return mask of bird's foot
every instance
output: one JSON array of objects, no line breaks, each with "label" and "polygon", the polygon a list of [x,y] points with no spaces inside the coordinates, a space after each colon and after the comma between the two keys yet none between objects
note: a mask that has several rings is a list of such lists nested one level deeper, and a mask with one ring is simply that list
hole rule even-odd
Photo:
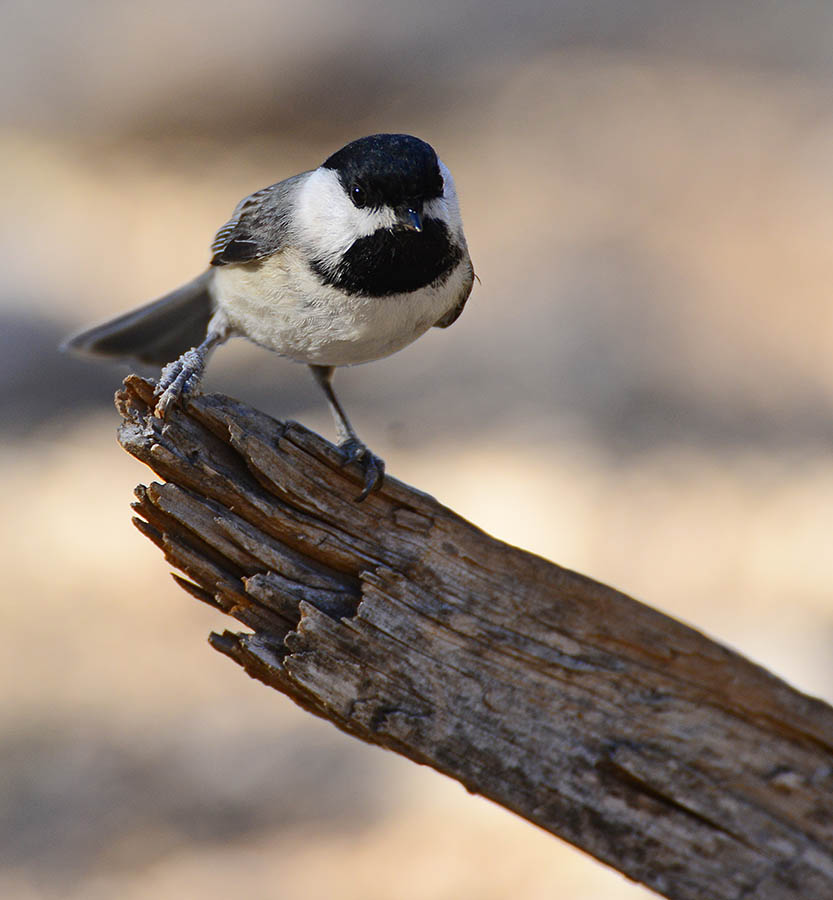
[{"label": "bird's foot", "polygon": [[383,483],[385,468],[385,464],[383,460],[375,455],[360,441],[356,438],[349,438],[338,445],[343,457],[343,466],[355,461],[361,465],[364,473],[364,486],[360,495],[356,498],[356,502],[362,502],[374,490],[379,489]]},{"label": "bird's foot", "polygon": [[164,419],[170,406],[180,399],[194,392],[198,386],[204,370],[204,358],[195,348],[185,352],[176,360],[168,364],[161,370],[160,377],[155,389],[157,400],[154,410],[154,414],[157,418]]}]

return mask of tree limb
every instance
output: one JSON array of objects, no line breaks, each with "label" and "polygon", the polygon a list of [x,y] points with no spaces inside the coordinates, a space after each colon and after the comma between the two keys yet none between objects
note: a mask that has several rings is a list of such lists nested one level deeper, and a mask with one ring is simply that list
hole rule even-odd
[{"label": "tree limb", "polygon": [[493,539],[430,497],[391,478],[362,504],[353,502],[362,482],[357,467],[342,468],[336,448],[295,423],[283,423],[221,395],[200,396],[171,411],[165,425],[151,415],[152,385],[132,375],[117,396],[121,444],[167,482],[137,488],[137,525],[189,579],[176,578],[189,593],[241,621],[253,633],[212,635],[211,644],[254,676],[350,734],[432,766],[673,900],[764,900],[833,897],[833,708],[793,689],[766,671],[688,627],[595,581]]}]

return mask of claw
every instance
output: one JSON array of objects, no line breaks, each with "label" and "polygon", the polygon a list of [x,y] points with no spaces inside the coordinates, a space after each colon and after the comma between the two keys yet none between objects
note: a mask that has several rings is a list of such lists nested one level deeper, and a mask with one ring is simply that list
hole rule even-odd
[{"label": "claw", "polygon": [[194,391],[198,385],[203,371],[204,361],[195,349],[185,353],[176,360],[166,365],[162,370],[154,393],[158,398],[154,411],[154,416],[161,419],[165,418],[169,408],[182,397],[186,396]]},{"label": "claw", "polygon": [[176,401],[176,394],[166,389],[160,396],[157,389],[156,393],[159,397],[153,410],[153,414],[155,418],[163,420],[166,418],[168,409]]},{"label": "claw", "polygon": [[384,480],[385,464],[383,460],[375,455],[360,441],[354,438],[350,438],[338,445],[344,457],[343,466],[355,461],[361,465],[364,473],[364,487],[355,502],[363,502],[372,491],[380,488]]}]

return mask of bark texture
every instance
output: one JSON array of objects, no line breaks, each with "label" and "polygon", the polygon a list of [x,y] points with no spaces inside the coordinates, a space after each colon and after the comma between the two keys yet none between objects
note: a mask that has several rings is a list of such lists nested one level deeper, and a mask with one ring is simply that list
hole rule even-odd
[{"label": "bark texture", "polygon": [[133,376],[117,396],[121,444],[166,482],[137,488],[136,524],[188,578],[176,577],[187,592],[241,621],[252,633],[211,635],[211,644],[263,682],[353,735],[434,767],[673,900],[833,899],[833,709],[791,687],[726,647],[609,587],[490,537],[425,494],[388,477],[382,490],[357,505],[362,476],[354,465],[343,469],[335,447],[295,423],[282,423],[227,397],[206,394],[172,410],[164,424],[151,415],[153,385]]}]

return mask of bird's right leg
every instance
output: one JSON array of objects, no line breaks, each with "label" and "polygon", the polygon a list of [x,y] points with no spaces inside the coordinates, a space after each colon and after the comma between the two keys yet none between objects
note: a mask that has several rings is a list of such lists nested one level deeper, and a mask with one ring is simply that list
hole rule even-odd
[{"label": "bird's right leg", "polygon": [[224,314],[219,310],[210,320],[205,338],[201,344],[186,351],[176,360],[163,367],[154,393],[158,397],[153,414],[158,418],[164,419],[170,406],[182,397],[188,396],[197,389],[202,378],[208,358],[213,350],[230,336],[231,330]]}]

